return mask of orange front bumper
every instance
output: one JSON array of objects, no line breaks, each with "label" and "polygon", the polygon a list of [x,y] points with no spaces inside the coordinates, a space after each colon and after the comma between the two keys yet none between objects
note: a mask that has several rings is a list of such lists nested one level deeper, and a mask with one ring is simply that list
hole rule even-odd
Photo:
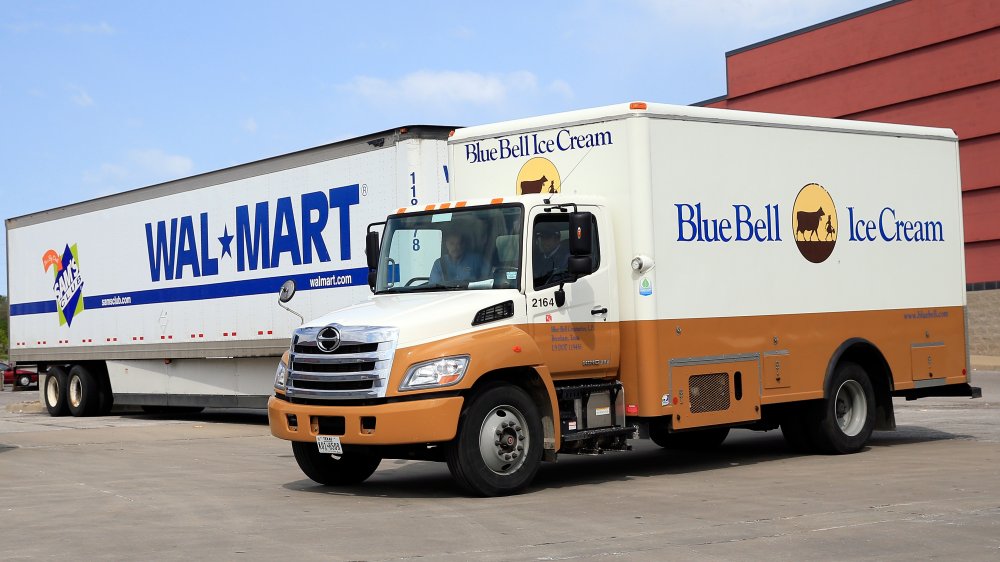
[{"label": "orange front bumper", "polygon": [[343,418],[341,442],[347,444],[392,445],[428,443],[449,441],[455,437],[459,418],[464,400],[461,396],[407,401],[371,406],[322,406],[294,404],[272,396],[268,402],[269,427],[273,436],[292,441],[314,442],[320,431],[320,422],[329,422],[330,427],[341,427],[339,418]]}]

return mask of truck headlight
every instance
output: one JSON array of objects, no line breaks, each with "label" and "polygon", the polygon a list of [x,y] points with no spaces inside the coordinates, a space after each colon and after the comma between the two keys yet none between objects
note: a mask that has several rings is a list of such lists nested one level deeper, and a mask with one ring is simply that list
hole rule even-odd
[{"label": "truck headlight", "polygon": [[282,357],[277,368],[274,383],[274,388],[284,390],[286,387],[286,382],[288,371],[288,353],[286,352]]},{"label": "truck headlight", "polygon": [[412,365],[407,371],[400,388],[401,391],[450,386],[458,383],[466,372],[470,359],[468,355],[442,358]]}]

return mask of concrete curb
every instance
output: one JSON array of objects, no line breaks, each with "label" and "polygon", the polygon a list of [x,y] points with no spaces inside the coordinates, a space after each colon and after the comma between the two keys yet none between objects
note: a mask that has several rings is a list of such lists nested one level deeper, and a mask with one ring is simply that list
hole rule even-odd
[{"label": "concrete curb", "polygon": [[6,411],[10,413],[14,413],[18,414],[23,413],[45,413],[45,408],[38,400],[33,402],[20,402],[6,405]]},{"label": "concrete curb", "polygon": [[970,357],[971,367],[975,370],[979,370],[1000,371],[1000,357],[994,356],[984,356],[974,355]]}]

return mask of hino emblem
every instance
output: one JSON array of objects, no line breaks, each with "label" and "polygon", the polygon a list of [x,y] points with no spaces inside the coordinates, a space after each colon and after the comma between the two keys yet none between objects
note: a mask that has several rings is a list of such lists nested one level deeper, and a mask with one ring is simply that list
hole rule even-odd
[{"label": "hino emblem", "polygon": [[341,346],[341,333],[335,326],[327,326],[321,330],[317,335],[316,340],[317,345],[320,350],[328,353],[336,351]]}]

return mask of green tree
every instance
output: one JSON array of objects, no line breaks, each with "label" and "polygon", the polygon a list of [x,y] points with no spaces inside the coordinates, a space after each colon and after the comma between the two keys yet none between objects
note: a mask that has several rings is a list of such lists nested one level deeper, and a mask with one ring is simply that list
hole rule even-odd
[{"label": "green tree", "polygon": [[9,314],[8,301],[6,296],[0,294],[0,358],[6,359],[9,355]]}]

